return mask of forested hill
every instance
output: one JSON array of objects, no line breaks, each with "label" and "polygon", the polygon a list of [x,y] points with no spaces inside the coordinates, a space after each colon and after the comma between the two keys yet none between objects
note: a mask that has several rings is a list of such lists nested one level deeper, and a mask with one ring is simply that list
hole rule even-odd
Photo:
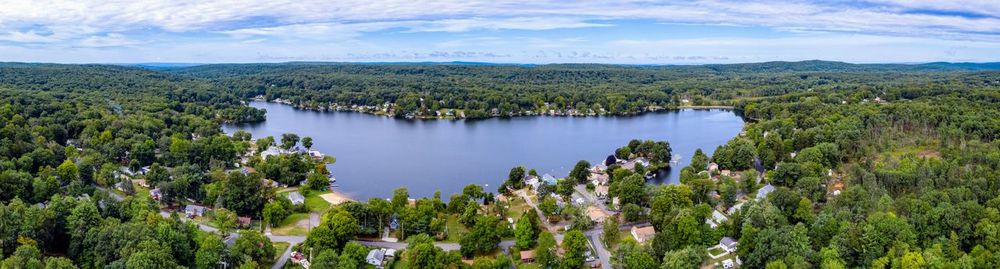
[{"label": "forested hill", "polygon": [[[352,106],[367,106],[370,110],[398,116],[434,117],[443,109],[462,110],[468,118],[543,114],[578,115],[630,115],[653,109],[695,105],[731,105],[735,99],[764,97],[823,88],[877,88],[889,86],[916,85],[954,79],[992,66],[988,64],[933,64],[921,65],[883,64],[863,65],[824,61],[805,61],[801,62],[773,62],[745,64],[673,66],[610,65],[596,64],[558,64],[531,66],[518,65],[303,63],[205,65],[167,70],[173,74],[210,80],[244,98],[263,96],[270,100],[279,98],[299,107],[318,109],[339,109]],[[390,102],[393,107],[382,107]]]},{"label": "forested hill", "polygon": [[146,104],[163,102],[173,109],[198,114],[208,119],[213,119],[222,122],[250,122],[263,120],[264,111],[245,106],[236,95],[220,90],[206,80],[183,77],[168,73],[147,70],[140,68],[109,65],[74,65],[52,64],[0,63],[0,89],[8,89],[10,94],[19,91],[39,91],[48,92],[58,98],[72,98],[83,103],[93,101],[102,105],[111,104],[126,104],[124,108],[140,110],[149,108],[131,101],[146,100]]}]

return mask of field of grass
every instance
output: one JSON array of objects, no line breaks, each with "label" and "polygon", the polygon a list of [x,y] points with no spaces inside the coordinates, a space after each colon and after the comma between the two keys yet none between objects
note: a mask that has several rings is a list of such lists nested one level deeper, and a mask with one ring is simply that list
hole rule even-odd
[{"label": "field of grass", "polygon": [[326,191],[321,192],[317,191],[310,191],[304,195],[305,199],[305,204],[312,212],[316,212],[323,213],[329,210],[333,206],[319,195],[332,192]]},{"label": "field of grass", "polygon": [[447,242],[458,242],[461,238],[462,235],[468,232],[468,230],[459,220],[458,216],[454,215],[449,215],[448,220],[446,225],[447,227],[447,232],[446,237],[444,241]]},{"label": "field of grass", "polygon": [[272,244],[275,250],[275,255],[272,260],[272,264],[276,262],[277,262],[278,258],[283,254],[284,250],[286,250],[290,244],[287,242],[275,242]]},{"label": "field of grass", "polygon": [[300,221],[309,218],[309,213],[296,213],[288,216],[280,223],[272,227],[271,232],[275,235],[307,235],[307,228],[295,225]]},{"label": "field of grass", "polygon": [[508,209],[508,215],[516,221],[520,219],[523,214],[528,213],[534,213],[533,209],[519,196],[514,195],[510,200],[510,205]]}]

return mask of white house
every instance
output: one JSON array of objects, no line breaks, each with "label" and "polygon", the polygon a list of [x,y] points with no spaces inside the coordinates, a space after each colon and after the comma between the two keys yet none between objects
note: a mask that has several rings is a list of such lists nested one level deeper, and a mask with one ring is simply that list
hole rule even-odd
[{"label": "white house", "polygon": [[537,190],[540,184],[539,178],[535,176],[529,176],[525,179],[525,183],[530,186],[533,188],[531,189]]},{"label": "white house", "polygon": [[707,219],[705,221],[711,228],[715,228],[727,221],[728,219],[723,213],[718,211],[719,210],[714,210],[712,213],[711,218]]},{"label": "white house", "polygon": [[732,238],[730,237],[724,237],[720,239],[719,244],[718,246],[724,250],[731,253],[731,252],[735,252],[737,250],[738,242]]},{"label": "white house", "polygon": [[374,249],[369,252],[366,258],[366,262],[371,265],[375,266],[377,268],[383,268],[383,262],[385,259],[385,253],[384,249]]}]

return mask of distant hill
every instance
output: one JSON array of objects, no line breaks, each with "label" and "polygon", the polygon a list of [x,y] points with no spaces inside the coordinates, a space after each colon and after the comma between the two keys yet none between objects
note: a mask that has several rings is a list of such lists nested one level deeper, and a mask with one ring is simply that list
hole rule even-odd
[{"label": "distant hill", "polygon": [[946,68],[960,70],[1000,70],[1000,62],[973,63],[967,62],[958,63],[944,62],[933,62],[931,63],[922,64],[919,66]]}]

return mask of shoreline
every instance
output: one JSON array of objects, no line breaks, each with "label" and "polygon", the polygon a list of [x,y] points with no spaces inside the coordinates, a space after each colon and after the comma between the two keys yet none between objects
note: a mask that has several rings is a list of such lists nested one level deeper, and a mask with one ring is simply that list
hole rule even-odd
[{"label": "shoreline", "polygon": [[[640,116],[647,113],[652,113],[678,111],[687,109],[698,110],[707,110],[718,109],[732,111],[736,110],[734,106],[719,105],[703,106],[685,106],[667,107],[651,106],[639,112],[624,114],[601,114],[595,113],[569,114],[561,112],[557,113],[522,113],[505,116],[497,115],[492,115],[485,117],[477,117],[473,118],[453,116],[398,116],[389,114],[379,111],[373,112],[367,109],[357,108],[329,108],[302,106],[277,100],[270,101],[258,99],[251,99],[252,102],[259,102],[286,105],[298,110],[321,112],[352,112],[364,114],[398,119],[413,120],[468,120],[499,119],[506,119],[522,117],[579,117],[583,118],[598,117],[631,117]],[[451,110],[459,111],[459,109],[446,109]],[[245,104],[250,107],[250,102]],[[240,124],[238,123],[228,123],[231,124]]]}]

